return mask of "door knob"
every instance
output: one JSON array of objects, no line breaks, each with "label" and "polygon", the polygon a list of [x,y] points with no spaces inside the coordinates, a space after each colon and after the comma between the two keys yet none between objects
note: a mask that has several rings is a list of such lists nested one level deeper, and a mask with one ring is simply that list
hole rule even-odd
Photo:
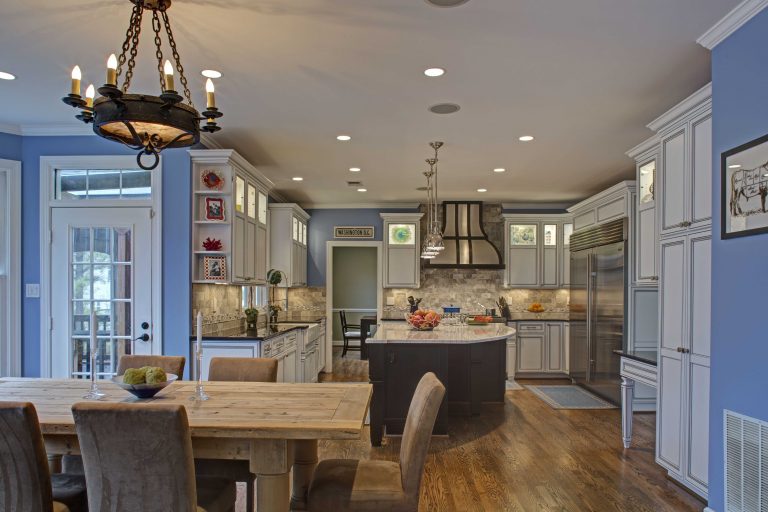
[{"label": "door knob", "polygon": [[144,342],[148,342],[150,339],[150,335],[146,333],[143,334],[137,338],[136,339]]},{"label": "door knob", "polygon": [[145,330],[149,329],[150,326],[148,322],[142,322],[141,327],[141,328]]}]

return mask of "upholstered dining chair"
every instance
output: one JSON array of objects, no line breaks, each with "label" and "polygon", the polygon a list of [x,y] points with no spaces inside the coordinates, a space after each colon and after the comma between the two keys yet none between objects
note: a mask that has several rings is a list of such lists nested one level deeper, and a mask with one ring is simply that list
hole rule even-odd
[{"label": "upholstered dining chair", "polygon": [[340,310],[339,313],[342,333],[343,341],[343,347],[342,356],[344,358],[348,350],[361,350],[360,346],[351,346],[349,343],[350,340],[361,340],[361,326],[358,324],[351,324],[347,323],[346,314],[345,310]]},{"label": "upholstered dining chair", "polygon": [[0,402],[0,509],[9,512],[79,512],[87,510],[86,484],[83,475],[50,474],[48,466],[45,448],[36,410],[33,404],[18,402]]},{"label": "upholstered dining chair", "polygon": [[323,511],[344,512],[348,511],[363,512],[395,511],[402,512],[418,512],[420,487],[432,432],[445,392],[445,387],[433,373],[426,373],[418,384],[410,404],[400,448],[400,461],[330,459],[321,461],[315,471],[308,493],[308,511],[313,512]]},{"label": "upholstered dining chair", "polygon": [[181,356],[138,355],[123,355],[118,362],[117,375],[123,375],[128,368],[141,368],[145,366],[161,367],[166,373],[172,373],[178,376],[179,380],[183,378],[183,374],[185,367],[185,357]]},{"label": "upholstered dining chair", "polygon": [[[276,382],[277,376],[278,363],[276,359],[266,358],[213,357],[209,364],[208,381],[248,382]],[[195,459],[195,469],[197,474],[226,477],[238,482],[245,482],[247,486],[246,498],[248,511],[254,510],[255,495],[254,490],[255,475],[250,471],[249,460]]]},{"label": "upholstered dining chair", "polygon": [[191,436],[186,410],[179,404],[144,404],[81,402],[73,405],[72,409],[79,443],[83,459],[88,490],[89,512],[135,511],[154,512],[234,512],[236,498],[235,482],[224,478],[203,477],[195,478]]}]

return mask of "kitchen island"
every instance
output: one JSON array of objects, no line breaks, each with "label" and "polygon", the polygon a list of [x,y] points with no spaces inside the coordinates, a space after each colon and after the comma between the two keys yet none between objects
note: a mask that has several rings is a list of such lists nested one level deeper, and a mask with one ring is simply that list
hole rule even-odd
[{"label": "kitchen island", "polygon": [[404,322],[381,322],[376,328],[375,334],[367,340],[369,357],[369,376],[373,389],[371,408],[371,444],[380,447],[383,434],[402,435],[411,398],[419,380],[426,372],[434,372],[446,387],[446,394],[433,431],[437,435],[447,435],[448,416],[458,415],[465,416],[480,414],[481,403],[503,403],[506,384],[506,340],[515,335],[516,330],[499,323],[482,326],[455,326],[441,325],[432,331],[416,331]]}]

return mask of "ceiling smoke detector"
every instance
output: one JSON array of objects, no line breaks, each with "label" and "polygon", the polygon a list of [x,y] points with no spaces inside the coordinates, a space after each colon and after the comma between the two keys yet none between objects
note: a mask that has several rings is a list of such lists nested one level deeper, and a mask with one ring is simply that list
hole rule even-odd
[{"label": "ceiling smoke detector", "polygon": [[466,3],[470,0],[425,0],[430,4],[437,7],[455,7]]},{"label": "ceiling smoke detector", "polygon": [[438,114],[451,114],[459,111],[461,107],[457,104],[449,103],[441,103],[430,106],[428,110],[433,113]]}]

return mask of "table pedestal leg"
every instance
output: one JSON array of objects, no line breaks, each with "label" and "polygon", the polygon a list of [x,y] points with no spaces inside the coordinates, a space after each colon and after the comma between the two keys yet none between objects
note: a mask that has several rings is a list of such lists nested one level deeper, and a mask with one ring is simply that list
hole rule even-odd
[{"label": "table pedestal leg", "polygon": [[634,380],[622,376],[622,382],[621,386],[622,392],[622,435],[624,448],[629,448],[631,444],[632,434],[633,409],[634,387]]},{"label": "table pedestal leg", "polygon": [[290,500],[290,481],[289,474],[293,460],[293,442],[286,440],[265,440],[253,440],[251,444],[250,469],[256,476],[256,511],[261,512],[288,512]]},{"label": "table pedestal leg", "polygon": [[308,488],[318,461],[318,440],[298,440],[294,442],[293,483],[291,501],[291,510],[306,510],[306,504]]},{"label": "table pedestal leg", "polygon": [[52,454],[48,454],[47,457],[48,461],[48,465],[50,474],[61,473],[62,469],[62,455]]}]

